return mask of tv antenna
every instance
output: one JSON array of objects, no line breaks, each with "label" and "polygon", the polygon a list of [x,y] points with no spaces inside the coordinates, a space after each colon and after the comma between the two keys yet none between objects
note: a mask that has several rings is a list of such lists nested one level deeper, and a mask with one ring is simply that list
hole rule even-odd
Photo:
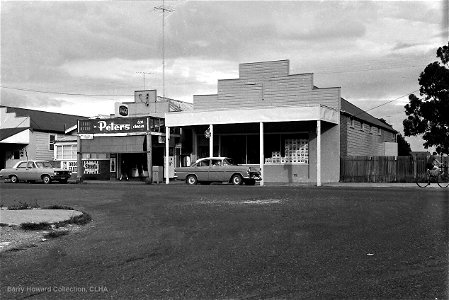
[{"label": "tv antenna", "polygon": [[142,74],[143,76],[143,90],[147,89],[146,88],[146,83],[145,76],[153,73],[145,72],[136,72],[136,74]]},{"label": "tv antenna", "polygon": [[162,0],[162,5],[160,6],[154,7],[154,10],[161,11],[162,13],[162,77],[163,75],[162,82],[163,85],[162,90],[163,94],[163,98],[165,101],[165,17],[166,13],[170,13],[174,11],[174,9],[165,6],[165,0]]}]

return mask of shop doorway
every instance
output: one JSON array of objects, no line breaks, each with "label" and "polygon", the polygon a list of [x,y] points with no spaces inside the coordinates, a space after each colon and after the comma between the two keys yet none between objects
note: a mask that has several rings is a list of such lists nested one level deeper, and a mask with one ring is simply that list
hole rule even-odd
[{"label": "shop doorway", "polygon": [[118,155],[118,161],[119,171],[116,176],[119,178],[123,175],[123,178],[127,178],[130,180],[144,180],[147,176],[148,178],[147,159],[145,153],[123,153]]}]

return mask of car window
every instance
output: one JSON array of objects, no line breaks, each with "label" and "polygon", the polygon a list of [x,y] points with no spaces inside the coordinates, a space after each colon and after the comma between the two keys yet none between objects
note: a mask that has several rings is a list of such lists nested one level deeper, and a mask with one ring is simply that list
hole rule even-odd
[{"label": "car window", "polygon": [[222,160],[220,159],[213,159],[212,161],[211,159],[212,165],[213,166],[222,166]]},{"label": "car window", "polygon": [[18,168],[26,168],[27,167],[27,163],[25,162],[20,163],[17,167]]},{"label": "car window", "polygon": [[52,168],[52,165],[48,162],[36,162],[37,169],[38,168]]},{"label": "car window", "polygon": [[223,160],[223,165],[237,165],[231,160],[233,159],[227,158]]},{"label": "car window", "polygon": [[198,167],[202,167],[209,166],[209,162],[211,162],[207,159],[205,160],[199,161],[197,164]]},{"label": "car window", "polygon": [[33,162],[29,162],[28,161],[27,168],[34,168],[34,163]]}]

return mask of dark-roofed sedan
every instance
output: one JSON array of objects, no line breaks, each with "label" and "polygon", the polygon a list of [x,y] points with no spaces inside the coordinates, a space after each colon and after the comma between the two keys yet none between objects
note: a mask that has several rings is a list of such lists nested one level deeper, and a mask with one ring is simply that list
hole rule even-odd
[{"label": "dark-roofed sedan", "polygon": [[232,160],[226,157],[210,157],[204,158],[198,160],[189,167],[179,167],[174,170],[178,180],[185,180],[187,184],[193,185],[199,183],[224,182],[228,182],[238,186],[244,183],[248,185],[254,185],[256,181],[261,180],[261,175],[260,170],[251,167],[239,165],[232,163]]}]

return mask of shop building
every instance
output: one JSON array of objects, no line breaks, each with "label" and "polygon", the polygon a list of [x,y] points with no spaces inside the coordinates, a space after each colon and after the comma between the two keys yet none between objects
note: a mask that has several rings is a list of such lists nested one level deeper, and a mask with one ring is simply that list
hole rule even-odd
[{"label": "shop building", "polygon": [[181,139],[180,130],[173,129],[171,133],[172,138],[167,146],[169,150],[168,157],[169,164],[164,173],[163,167],[166,144],[166,129],[164,115],[168,112],[181,111],[191,109],[191,104],[172,99],[158,97],[155,90],[135,91],[134,102],[121,102],[115,104],[115,113],[108,117],[83,120],[79,120],[77,126],[71,129],[77,131],[77,165],[83,165],[83,177],[79,176],[78,179],[95,179],[108,180],[123,179],[152,181],[162,181],[164,176],[169,178],[174,176],[174,167],[180,164],[181,154],[180,143]]},{"label": "shop building", "polygon": [[[182,146],[184,156],[189,156],[191,161],[207,156],[227,156],[232,158],[238,163],[250,166],[259,166],[262,172],[262,185],[269,182],[292,183],[313,183],[319,185],[323,182],[338,182],[340,174],[340,156],[353,155],[358,147],[365,147],[367,152],[372,148],[377,149],[375,154],[386,153],[395,146],[386,143],[395,143],[395,131],[375,118],[341,98],[340,87],[318,88],[313,84],[313,73],[299,74],[289,74],[289,60],[246,63],[239,65],[239,78],[218,80],[217,94],[207,95],[194,95],[193,100],[193,110],[186,112],[170,112],[165,114],[166,131],[181,127],[185,142]],[[348,121],[359,122],[374,133],[374,128],[381,128],[381,135],[365,143],[355,144],[357,139],[351,127],[342,127],[340,123]],[[391,139],[387,138],[388,133],[392,133]],[[171,138],[167,135],[167,142]]]},{"label": "shop building", "polygon": [[[66,129],[76,124],[78,119],[85,119],[87,117],[40,111],[14,107],[0,106],[0,169],[14,166],[18,161],[31,159],[53,161],[55,156],[55,142],[59,139],[69,138],[69,136],[65,133]],[[59,163],[55,161],[55,165],[59,167]]]}]

